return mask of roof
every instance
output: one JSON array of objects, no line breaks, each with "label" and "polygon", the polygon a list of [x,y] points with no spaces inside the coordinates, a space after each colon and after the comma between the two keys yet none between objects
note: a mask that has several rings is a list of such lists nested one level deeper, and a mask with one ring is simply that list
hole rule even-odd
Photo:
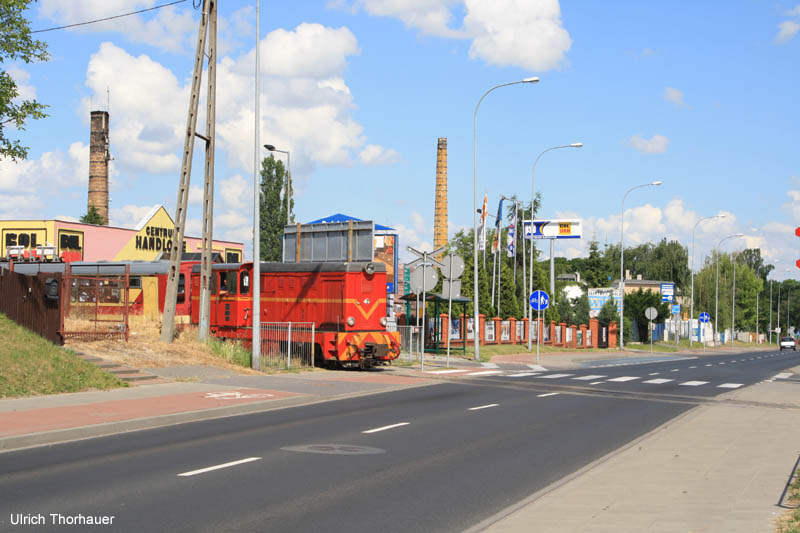
[{"label": "roof", "polygon": [[[313,221],[307,223],[310,224],[333,223],[340,222],[346,222],[351,220],[356,221],[363,221],[363,219],[359,219],[351,216],[339,213],[338,213]],[[378,231],[397,231],[393,228],[385,226],[375,223],[375,229]]]}]

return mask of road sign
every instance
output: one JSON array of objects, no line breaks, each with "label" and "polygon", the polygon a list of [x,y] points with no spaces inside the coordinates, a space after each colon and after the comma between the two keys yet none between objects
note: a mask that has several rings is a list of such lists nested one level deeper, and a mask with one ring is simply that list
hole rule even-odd
[{"label": "road sign", "polygon": [[662,302],[672,302],[674,298],[674,283],[661,283],[660,287],[660,291],[662,296]]},{"label": "road sign", "polygon": [[657,309],[653,307],[648,307],[645,311],[645,315],[648,320],[653,320],[657,317],[658,313]]},{"label": "road sign", "polygon": [[680,306],[679,304],[675,304],[673,305],[672,306],[672,314],[677,315],[680,313]]},{"label": "road sign", "polygon": [[533,309],[538,311],[545,310],[549,305],[549,297],[546,292],[541,290],[537,290],[532,293],[529,300],[530,304]]},{"label": "road sign", "polygon": [[456,279],[450,280],[444,279],[442,286],[442,297],[446,299],[453,298],[457,298],[461,296],[461,279]]},{"label": "road sign", "polygon": [[412,291],[416,294],[433,290],[438,281],[438,274],[435,268],[431,267],[422,268],[418,266],[412,273],[410,282]]},{"label": "road sign", "polygon": [[523,221],[523,233],[525,240],[538,239],[580,239],[582,234],[581,228],[582,224],[581,220],[575,219],[568,220],[532,220],[534,221],[527,220]]},{"label": "road sign", "polygon": [[446,247],[442,247],[432,252],[421,252],[409,246],[407,250],[419,257],[405,266],[409,267],[422,266],[424,262],[429,264],[426,266],[435,265],[443,268],[444,264],[433,257],[444,252]]},{"label": "road sign", "polygon": [[705,312],[701,312],[699,316],[699,321],[702,323],[707,323],[710,321],[710,317],[709,313]]},{"label": "road sign", "polygon": [[[460,278],[464,271],[465,267],[464,259],[460,256],[456,255],[447,255],[443,257],[442,262],[441,272],[444,278],[456,279]],[[451,256],[452,258],[452,273],[451,270]]]}]

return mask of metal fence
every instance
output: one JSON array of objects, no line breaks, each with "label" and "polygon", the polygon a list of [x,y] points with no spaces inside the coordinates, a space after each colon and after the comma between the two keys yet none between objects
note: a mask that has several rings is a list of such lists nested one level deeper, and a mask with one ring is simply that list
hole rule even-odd
[{"label": "metal fence", "polygon": [[[63,344],[63,329],[61,325],[61,309],[62,301],[59,300],[58,293],[62,277],[61,273],[52,273],[33,275],[26,275],[0,268],[0,313],[7,315],[9,319],[59,345]],[[51,289],[48,293],[48,283]]]},{"label": "metal fence", "polygon": [[420,347],[421,334],[420,336],[421,327],[405,325],[407,326],[397,326],[397,330],[400,335],[400,353],[399,360],[411,362],[419,361],[421,358],[420,353],[421,345]]},{"label": "metal fence", "polygon": [[261,370],[280,370],[305,367],[314,367],[315,343],[314,345],[315,326],[314,322],[261,322]]},{"label": "metal fence", "polygon": [[63,279],[64,291],[63,319],[64,323],[63,334],[65,338],[75,338],[83,340],[96,340],[110,338],[121,338],[127,342],[129,338],[129,312],[130,265],[120,264],[114,266],[117,273],[100,273],[100,266],[94,274],[73,275],[70,264],[65,270]]}]

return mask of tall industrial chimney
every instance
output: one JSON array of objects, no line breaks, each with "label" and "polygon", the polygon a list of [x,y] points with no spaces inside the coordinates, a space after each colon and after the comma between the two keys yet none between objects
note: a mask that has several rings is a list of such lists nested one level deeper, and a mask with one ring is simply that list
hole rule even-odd
[{"label": "tall industrial chimney", "polygon": [[88,196],[88,209],[94,207],[102,218],[103,224],[108,225],[108,208],[109,204],[108,195],[109,188],[108,183],[108,168],[110,159],[109,144],[109,115],[107,111],[91,111],[90,153],[89,181]]},{"label": "tall industrial chimney", "polygon": [[448,240],[447,236],[448,218],[447,189],[447,138],[438,138],[437,156],[436,177],[435,200],[434,239],[434,249],[438,249],[443,246],[447,245]]}]

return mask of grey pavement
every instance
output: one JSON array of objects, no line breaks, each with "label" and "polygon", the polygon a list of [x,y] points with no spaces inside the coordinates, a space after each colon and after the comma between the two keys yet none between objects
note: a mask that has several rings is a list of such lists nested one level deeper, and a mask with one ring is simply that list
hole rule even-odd
[{"label": "grey pavement", "polygon": [[[603,458],[489,519],[474,529],[495,532],[621,532],[630,531],[699,532],[771,532],[775,530],[774,520],[786,510],[778,504],[800,453],[800,381],[767,380],[758,384],[720,396],[721,401],[701,405]],[[800,374],[800,366],[791,370]]]}]

